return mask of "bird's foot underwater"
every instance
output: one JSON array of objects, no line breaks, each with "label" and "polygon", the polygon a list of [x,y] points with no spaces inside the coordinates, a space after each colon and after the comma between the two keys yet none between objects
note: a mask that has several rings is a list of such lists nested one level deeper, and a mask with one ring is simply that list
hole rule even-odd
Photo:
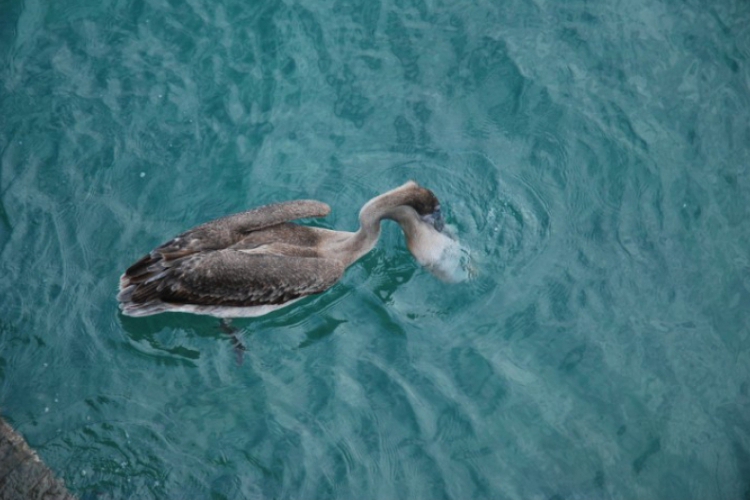
[{"label": "bird's foot underwater", "polygon": [[247,350],[239,335],[239,331],[232,325],[230,319],[222,318],[220,324],[221,330],[231,337],[232,346],[236,356],[237,363],[240,367],[243,364],[245,351]]}]

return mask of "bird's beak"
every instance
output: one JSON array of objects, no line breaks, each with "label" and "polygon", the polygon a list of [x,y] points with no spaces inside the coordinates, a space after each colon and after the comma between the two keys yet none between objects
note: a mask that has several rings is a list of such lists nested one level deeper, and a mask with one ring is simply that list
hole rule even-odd
[{"label": "bird's beak", "polygon": [[423,220],[433,226],[438,232],[442,232],[445,226],[444,218],[439,206],[433,213],[426,215],[422,217]]}]

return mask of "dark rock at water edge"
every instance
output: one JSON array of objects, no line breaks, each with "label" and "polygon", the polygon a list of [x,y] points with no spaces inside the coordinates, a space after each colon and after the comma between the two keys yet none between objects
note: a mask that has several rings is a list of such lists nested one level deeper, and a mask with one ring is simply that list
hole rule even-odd
[{"label": "dark rock at water edge", "polygon": [[75,500],[74,496],[67,491],[63,482],[55,477],[51,470],[44,464],[38,456],[28,445],[21,435],[17,432],[0,417],[0,498],[7,500],[35,499],[56,500]]}]

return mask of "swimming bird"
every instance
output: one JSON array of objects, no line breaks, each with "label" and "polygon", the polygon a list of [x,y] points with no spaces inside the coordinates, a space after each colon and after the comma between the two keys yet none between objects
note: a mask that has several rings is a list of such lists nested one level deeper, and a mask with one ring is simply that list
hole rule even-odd
[{"label": "swimming bird", "polygon": [[339,281],[348,267],[374,248],[380,235],[381,221],[388,219],[397,222],[404,232],[409,250],[420,264],[439,271],[443,254],[451,248],[451,239],[443,234],[444,223],[439,201],[432,191],[411,181],[368,201],[359,212],[360,227],[356,232],[338,231],[292,223],[297,219],[326,217],[330,212],[328,204],[312,200],[299,200],[273,204],[210,221],[187,231],[151,251],[127,269],[120,279],[118,299],[122,313],[131,316],[147,316],[164,312],[183,312],[216,316],[224,322],[231,318],[260,316],[289,305],[307,296],[323,293]]}]

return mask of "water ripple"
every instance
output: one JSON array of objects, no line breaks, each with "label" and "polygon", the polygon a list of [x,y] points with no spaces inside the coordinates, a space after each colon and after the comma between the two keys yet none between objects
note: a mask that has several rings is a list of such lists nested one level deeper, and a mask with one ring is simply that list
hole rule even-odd
[{"label": "water ripple", "polygon": [[[10,419],[80,496],[130,498],[560,498],[737,497],[747,490],[749,277],[748,172],[748,10],[723,0],[705,7],[696,2],[455,2],[335,0],[326,5],[310,1],[50,2],[6,1],[0,21],[0,275],[0,403]],[[385,224],[381,242],[329,292],[267,317],[239,321],[248,349],[243,367],[236,366],[229,341],[210,318],[170,315],[138,320],[119,316],[115,296],[118,273],[144,251],[196,223],[253,206],[293,198],[316,198],[332,205],[332,215],[311,224],[353,231],[363,202],[412,178],[440,197],[452,232],[472,251],[477,278],[448,286],[414,263],[395,224]]]}]

